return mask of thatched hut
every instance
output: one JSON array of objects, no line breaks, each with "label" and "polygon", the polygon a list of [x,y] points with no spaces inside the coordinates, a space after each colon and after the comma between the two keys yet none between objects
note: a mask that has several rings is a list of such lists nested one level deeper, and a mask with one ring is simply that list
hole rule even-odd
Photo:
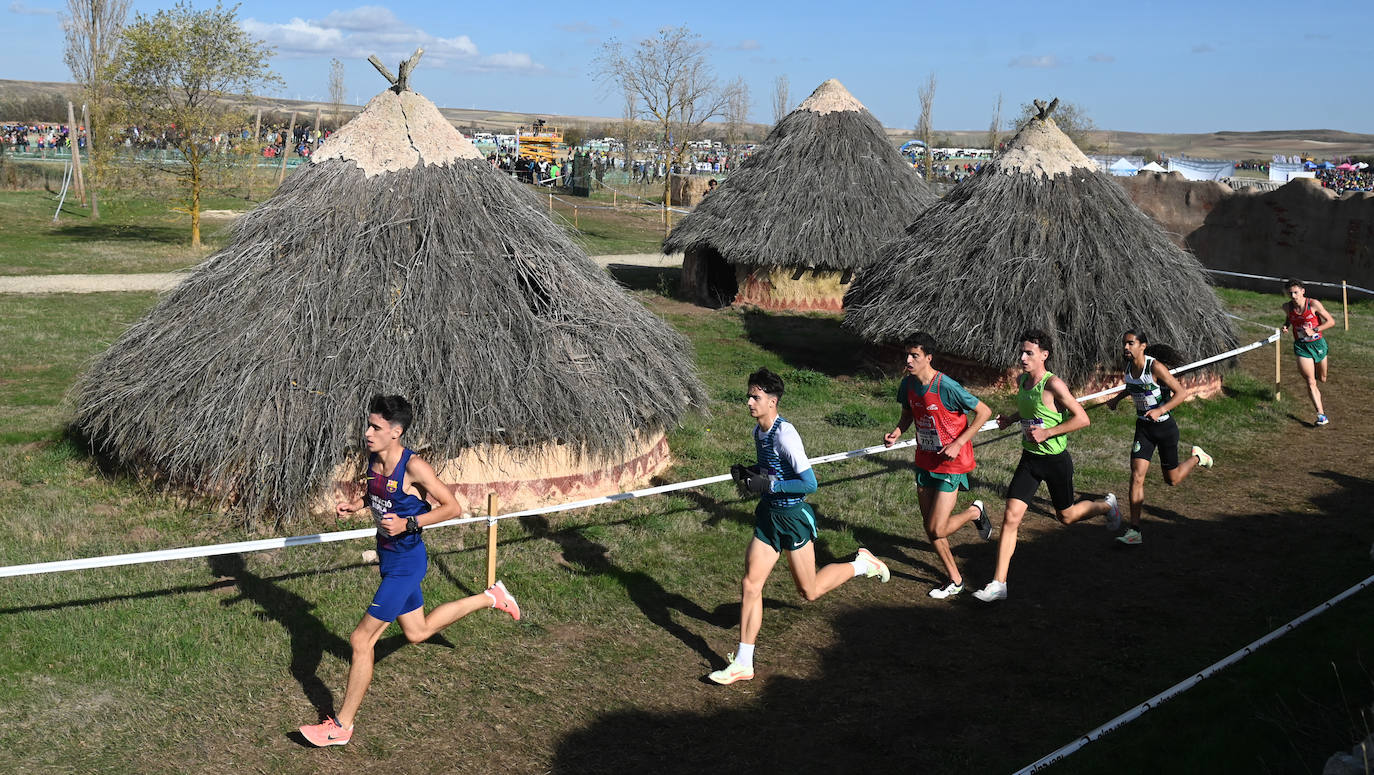
[{"label": "thatched hut", "polygon": [[417,422],[406,435],[465,503],[483,503],[489,491],[500,493],[502,506],[609,493],[657,474],[670,462],[664,431],[706,401],[688,341],[627,294],[546,216],[537,200],[492,167],[428,100],[405,87],[404,75],[331,138],[265,202],[236,223],[228,246],[208,259],[91,365],[75,387],[76,426],[101,453],[143,475],[238,508],[248,521],[264,517],[285,523],[357,485],[366,399],[376,393],[403,393],[417,406]]},{"label": "thatched hut", "polygon": [[845,325],[874,341],[896,341],[917,330],[929,331],[953,358],[941,367],[975,383],[997,382],[1016,366],[1015,339],[1025,329],[1042,328],[1056,340],[1050,369],[1081,388],[1100,378],[1119,378],[1122,331],[1133,328],[1149,331],[1152,340],[1171,344],[1187,357],[1200,359],[1235,347],[1235,333],[1198,260],[1172,243],[1159,226],[1135,206],[1118,183],[1096,171],[1096,167],[1053,122],[1050,105],[1018,132],[1002,155],[948,193],[907,229],[904,237],[886,246],[873,268],[861,275],[846,295]]},{"label": "thatched hut", "polygon": [[884,240],[895,238],[936,198],[884,132],[882,125],[835,79],[825,81],[798,108],[779,121],[759,148],[674,228],[662,246],[665,253],[684,252],[682,290],[689,299],[708,306],[746,304],[771,309],[839,312],[850,279],[870,266]]}]

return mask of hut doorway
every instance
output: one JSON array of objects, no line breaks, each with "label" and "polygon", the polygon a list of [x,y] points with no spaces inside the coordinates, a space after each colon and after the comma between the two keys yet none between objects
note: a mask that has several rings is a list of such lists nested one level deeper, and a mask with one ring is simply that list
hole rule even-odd
[{"label": "hut doorway", "polygon": [[696,251],[698,301],[703,305],[712,308],[719,308],[733,304],[739,292],[736,268],[725,260],[721,254],[713,248],[707,247]]}]

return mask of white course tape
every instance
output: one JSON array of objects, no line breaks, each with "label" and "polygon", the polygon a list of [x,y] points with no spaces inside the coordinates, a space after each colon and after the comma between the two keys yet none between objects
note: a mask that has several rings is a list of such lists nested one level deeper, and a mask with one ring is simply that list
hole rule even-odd
[{"label": "white course tape", "polygon": [[[370,537],[376,534],[375,527],[345,531],[210,545],[0,567],[0,578],[200,557],[233,553],[261,551],[295,546],[343,541]],[[541,515],[612,503],[718,483],[730,480],[730,474],[714,476],[583,500],[512,512],[491,517],[466,517],[428,525],[426,529]],[[891,446],[879,445],[812,458],[808,461],[813,465],[835,462],[907,448],[915,445],[917,440],[911,439]],[[1277,331],[1271,337],[1231,351],[1173,369],[1170,373],[1178,373],[1232,357],[1276,341],[1280,335]],[[1110,395],[1122,389],[1124,384],[1080,398],[1084,401]],[[981,427],[979,433],[997,429],[996,421],[991,419]]]},{"label": "white course tape", "polygon": [[[1254,279],[1268,280],[1278,282],[1283,282],[1285,278],[1258,275],[1211,269],[1205,269],[1205,271],[1216,274]],[[1303,280],[1304,285],[1314,285],[1335,288],[1344,288],[1369,294],[1374,295],[1374,290],[1367,289],[1354,285],[1316,281]]]},{"label": "white course tape", "polygon": [[1064,746],[1017,771],[1014,775],[1025,775],[1038,772],[1062,760],[1091,742],[1104,736],[1193,687],[1204,679],[1212,676],[1266,644],[1291,631],[1301,624],[1333,607],[1340,602],[1374,583],[1373,575],[1293,620],[1284,626],[1253,642],[1201,671],[1195,675],[1171,687]]}]

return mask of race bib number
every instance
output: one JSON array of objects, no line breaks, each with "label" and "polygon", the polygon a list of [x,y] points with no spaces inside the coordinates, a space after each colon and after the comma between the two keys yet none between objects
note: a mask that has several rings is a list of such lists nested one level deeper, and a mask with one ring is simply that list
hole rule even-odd
[{"label": "race bib number", "polygon": [[919,424],[916,430],[917,434],[917,447],[922,450],[929,451],[939,451],[944,446],[940,441],[939,435],[934,427],[925,427]]},{"label": "race bib number", "polygon": [[1033,441],[1030,434],[1033,429],[1038,428],[1044,428],[1043,418],[1024,418],[1020,420],[1023,435],[1029,440]]},{"label": "race bib number", "polygon": [[1152,394],[1142,394],[1132,393],[1131,397],[1139,414],[1142,414],[1155,407]]}]

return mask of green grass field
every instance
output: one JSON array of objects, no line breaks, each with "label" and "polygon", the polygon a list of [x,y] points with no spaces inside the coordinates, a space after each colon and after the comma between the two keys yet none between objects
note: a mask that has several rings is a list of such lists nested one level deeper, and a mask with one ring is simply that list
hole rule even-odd
[{"label": "green grass field", "polygon": [[[703,713],[747,706],[682,682],[683,661],[694,671],[733,645],[741,550],[751,533],[752,505],[723,485],[503,526],[500,576],[509,579],[526,612],[520,624],[485,610],[445,632],[439,645],[404,646],[394,632],[380,643],[382,660],[359,722],[377,731],[344,750],[308,752],[287,736],[343,695],[350,631],[375,586],[375,571],[360,560],[365,542],[0,580],[1,772],[332,772],[365,768],[396,772],[454,771],[587,771],[560,759],[562,740],[618,712],[667,712],[686,693]],[[62,397],[83,365],[156,301],[151,293],[0,297],[0,333],[9,344],[0,356],[0,510],[0,566],[254,538],[199,505],[104,472],[64,430],[71,411]],[[663,300],[654,290],[663,280],[644,274],[630,280],[638,296],[690,338],[711,400],[710,415],[691,418],[668,436],[677,464],[665,477],[675,481],[715,474],[752,456],[742,378],[760,365],[777,370],[789,384],[782,413],[798,426],[812,456],[876,444],[897,419],[897,364],[840,327],[836,318],[702,310]],[[1057,772],[1131,771],[1122,761],[1147,761],[1181,738],[1198,739],[1197,771],[1228,771],[1234,752],[1262,749],[1270,762],[1315,761],[1363,736],[1359,711],[1374,695],[1366,665],[1368,628],[1340,623],[1368,620],[1372,603],[1367,593],[1145,719],[1090,747]],[[860,545],[896,547],[916,570],[893,581],[922,599],[938,565],[912,519],[908,457],[900,452],[823,466],[813,501],[823,521],[818,556],[846,558]],[[1227,398],[1190,404],[1181,411],[1187,439],[1240,466],[1254,450],[1276,443],[1294,401],[1272,402],[1272,350],[1264,348],[1226,377]],[[1073,436],[1079,490],[1093,494],[1124,487],[1132,414],[1096,407],[1091,427]],[[484,534],[472,528],[429,533],[431,568],[423,589],[431,604],[484,586]],[[770,604],[765,625],[770,640],[811,632],[823,644],[835,618],[879,606],[877,587],[855,585],[831,604]],[[42,233],[41,206],[26,195],[0,195],[5,206],[32,212],[22,229],[0,233],[0,256],[41,245],[30,271],[57,271],[87,244]],[[163,223],[158,207],[131,202],[125,221],[133,231],[118,269],[194,262],[181,243],[137,236]],[[998,504],[1019,452],[1008,434],[983,434],[973,495]],[[1342,373],[1374,380],[1374,308],[1361,303],[1341,341]],[[1136,702],[1206,665],[1185,651],[1133,666],[1129,683],[1150,687]],[[1113,695],[1112,705],[1087,705],[1035,748],[1033,759],[1129,707]],[[948,772],[969,760],[1003,771],[1029,762],[1024,751],[965,753],[946,740]],[[1223,290],[1227,306],[1240,316],[1275,323],[1276,296]],[[360,526],[321,518],[301,524],[294,533]],[[787,600],[785,573],[775,573],[768,597]],[[1011,409],[1009,396],[988,396],[994,412]],[[1274,732],[1290,716],[1298,728],[1285,738]]]}]

